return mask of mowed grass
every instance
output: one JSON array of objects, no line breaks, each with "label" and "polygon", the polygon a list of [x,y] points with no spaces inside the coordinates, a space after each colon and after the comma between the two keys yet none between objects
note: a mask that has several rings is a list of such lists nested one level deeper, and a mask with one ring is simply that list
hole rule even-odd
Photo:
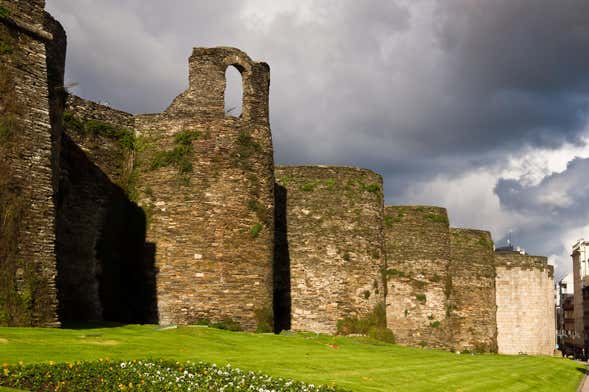
[{"label": "mowed grass", "polygon": [[129,325],[109,328],[63,329],[19,328],[0,328],[0,363],[94,360],[101,358],[122,359],[137,359],[158,358],[212,362],[221,365],[227,364],[247,370],[259,370],[274,376],[286,377],[318,384],[334,384],[356,391],[574,391],[582,379],[584,366],[571,360],[547,357],[490,355],[459,355],[443,351],[411,348],[381,343],[365,338],[351,338],[309,334],[280,335],[231,332],[203,327],[181,327],[174,329],[159,329],[154,326]]}]

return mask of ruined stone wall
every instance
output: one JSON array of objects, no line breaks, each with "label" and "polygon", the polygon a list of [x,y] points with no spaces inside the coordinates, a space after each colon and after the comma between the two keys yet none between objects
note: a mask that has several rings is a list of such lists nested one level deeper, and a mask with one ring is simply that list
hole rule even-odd
[{"label": "ruined stone wall", "polygon": [[531,256],[514,253],[495,255],[496,268],[497,340],[499,353],[508,354],[552,355],[555,348],[554,297],[553,267],[548,265],[546,257]]},{"label": "ruined stone wall", "polygon": [[377,304],[384,302],[384,289],[382,285],[380,272],[384,265],[383,238],[383,210],[382,177],[371,171],[357,168],[314,166],[295,166],[291,167],[277,167],[275,172],[277,183],[284,189],[283,201],[287,206],[275,206],[286,211],[287,244],[281,244],[282,250],[289,252],[287,258],[290,266],[291,326],[293,330],[304,330],[334,334],[338,321],[348,317],[363,317],[372,311]]},{"label": "ruined stone wall", "polygon": [[71,95],[67,97],[65,112],[65,122],[67,135],[79,146],[93,163],[114,183],[127,190],[129,177],[133,167],[134,150],[133,141],[134,118],[131,114]]},{"label": "ruined stone wall", "polygon": [[0,0],[0,174],[0,268],[0,325],[22,325],[51,326],[58,325],[55,280],[56,276],[54,243],[55,209],[53,196],[55,191],[54,168],[56,161],[56,139],[60,136],[52,133],[47,73],[46,44],[50,44],[53,36],[44,29],[44,0],[14,1]]},{"label": "ruined stone wall", "polygon": [[124,322],[156,322],[153,261],[146,252],[144,212],[132,201],[136,195],[136,173],[134,169],[135,139],[133,130],[134,120],[132,115],[71,95],[67,99],[64,124],[66,132],[64,136],[61,157],[61,174],[57,228],[57,249],[58,255],[60,314],[61,320],[106,320]]},{"label": "ruined stone wall", "polygon": [[458,351],[497,352],[497,330],[496,315],[495,274],[493,243],[489,232],[477,230],[450,228],[451,248],[451,259],[449,271],[451,278],[451,327],[453,348]]},{"label": "ruined stone wall", "polygon": [[427,206],[386,206],[384,222],[387,264],[386,277],[388,284],[386,304],[388,326],[394,333],[399,344],[436,348],[449,348],[451,335],[448,314],[448,295],[451,282],[448,272],[450,257],[450,234],[447,213],[443,208]]},{"label": "ruined stone wall", "polygon": [[[246,330],[272,330],[272,280],[274,180],[272,143],[268,117],[269,67],[264,63],[253,62],[245,53],[233,48],[195,48],[190,60],[190,85],[163,114],[137,116],[138,146],[139,199],[148,219],[148,241],[153,243],[157,270],[157,292],[160,323],[195,323],[200,320],[220,321],[230,319],[237,322]],[[225,69],[232,64],[240,70],[243,80],[243,114],[238,118],[226,116],[224,110]]]}]

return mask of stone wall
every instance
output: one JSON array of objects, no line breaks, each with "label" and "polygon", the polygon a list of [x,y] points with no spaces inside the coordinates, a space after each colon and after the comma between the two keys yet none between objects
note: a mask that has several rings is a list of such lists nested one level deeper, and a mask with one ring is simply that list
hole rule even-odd
[{"label": "stone wall", "polygon": [[387,325],[394,333],[399,344],[436,348],[450,348],[450,323],[447,317],[449,304],[447,295],[451,281],[448,272],[450,257],[450,234],[447,213],[443,208],[427,206],[386,206],[384,222],[387,264],[386,277],[388,283],[387,296]]},{"label": "stone wall", "polygon": [[14,1],[0,0],[0,171],[2,175],[0,179],[0,325],[20,325],[51,326],[58,325],[55,280],[56,276],[54,243],[55,209],[53,196],[56,191],[53,172],[55,163],[57,134],[52,134],[47,73],[46,46],[54,37],[42,27],[45,21],[43,10],[44,1]]},{"label": "stone wall", "polygon": [[133,202],[136,195],[136,173],[134,169],[134,119],[132,115],[70,95],[67,100],[65,116],[65,134],[63,139],[57,229],[57,247],[58,257],[60,314],[61,320],[105,320],[123,322],[157,322],[155,298],[155,272],[145,239],[145,213]]},{"label": "stone wall", "polygon": [[[188,90],[181,94],[163,114],[136,116],[140,147],[137,163],[140,203],[147,212],[149,241],[154,244],[158,273],[157,292],[160,323],[195,323],[201,320],[219,321],[230,319],[237,322],[246,330],[272,330],[272,281],[274,180],[272,140],[268,120],[269,67],[264,63],[253,62],[245,53],[233,48],[195,48],[190,60],[190,84]],[[233,64],[241,71],[244,87],[242,115],[238,118],[226,116],[223,107],[224,77],[226,68]]]},{"label": "stone wall", "polygon": [[350,317],[363,317],[372,311],[376,305],[384,302],[384,291],[380,273],[384,265],[383,238],[383,210],[382,177],[371,171],[357,168],[314,166],[296,166],[292,167],[277,167],[275,173],[277,182],[284,192],[282,200],[286,205],[276,207],[286,212],[287,244],[280,244],[282,252],[289,252],[280,259],[290,264],[291,329],[303,330],[327,333],[335,333],[337,321]]},{"label": "stone wall", "polygon": [[495,289],[495,273],[493,243],[489,232],[477,230],[450,228],[451,248],[451,260],[449,269],[451,278],[451,294],[450,299],[452,342],[453,348],[458,351],[497,352],[496,300]]},{"label": "stone wall", "polygon": [[515,253],[495,254],[496,271],[497,335],[498,353],[509,354],[552,355],[555,348],[554,295],[553,267],[548,265],[546,257],[531,256]]}]

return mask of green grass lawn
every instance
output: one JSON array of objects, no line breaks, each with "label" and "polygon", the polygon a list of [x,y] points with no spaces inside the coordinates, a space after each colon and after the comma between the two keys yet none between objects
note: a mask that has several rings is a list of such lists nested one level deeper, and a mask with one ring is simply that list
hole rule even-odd
[{"label": "green grass lawn", "polygon": [[0,328],[0,363],[94,360],[99,358],[128,359],[158,358],[212,362],[219,365],[229,363],[234,366],[249,370],[260,370],[271,375],[291,378],[313,383],[334,384],[357,391],[575,391],[583,375],[584,366],[571,360],[545,357],[489,355],[459,355],[442,351],[411,348],[381,343],[364,338],[351,338],[309,334],[280,335],[231,332],[203,327],[181,327],[174,329],[159,330],[154,326],[129,325],[124,327],[72,329],[10,328]]}]

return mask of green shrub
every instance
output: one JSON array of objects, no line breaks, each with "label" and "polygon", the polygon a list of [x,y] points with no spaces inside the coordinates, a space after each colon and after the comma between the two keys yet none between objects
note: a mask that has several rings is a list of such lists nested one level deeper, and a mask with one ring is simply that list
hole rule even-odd
[{"label": "green shrub", "polygon": [[255,315],[257,323],[256,333],[268,333],[273,332],[274,328],[273,327],[274,323],[273,316],[273,310],[269,307],[263,307],[263,308],[255,310]]},{"label": "green shrub", "polygon": [[374,339],[385,342],[393,344],[396,342],[394,333],[389,328],[383,327],[370,327],[368,331],[368,336],[369,336]]},{"label": "green shrub", "polygon": [[416,294],[415,297],[418,301],[422,303],[422,304],[426,302],[426,295],[424,294]]},{"label": "green shrub", "polygon": [[229,318],[226,318],[221,321],[216,322],[212,322],[209,326],[209,327],[223,330],[234,331],[242,331],[242,329],[239,323]]},{"label": "green shrub", "polygon": [[364,300],[365,299],[369,299],[371,295],[371,292],[369,290],[365,290],[363,293]]},{"label": "green shrub", "polygon": [[430,327],[434,328],[438,328],[440,325],[441,324],[440,321],[436,321],[438,320],[434,321],[430,323]]},{"label": "green shrub", "polygon": [[337,334],[342,335],[359,334],[366,335],[385,342],[394,343],[394,334],[386,326],[386,310],[383,303],[378,303],[373,309],[373,311],[364,317],[360,318],[354,317],[349,317],[339,320],[336,325]]}]

